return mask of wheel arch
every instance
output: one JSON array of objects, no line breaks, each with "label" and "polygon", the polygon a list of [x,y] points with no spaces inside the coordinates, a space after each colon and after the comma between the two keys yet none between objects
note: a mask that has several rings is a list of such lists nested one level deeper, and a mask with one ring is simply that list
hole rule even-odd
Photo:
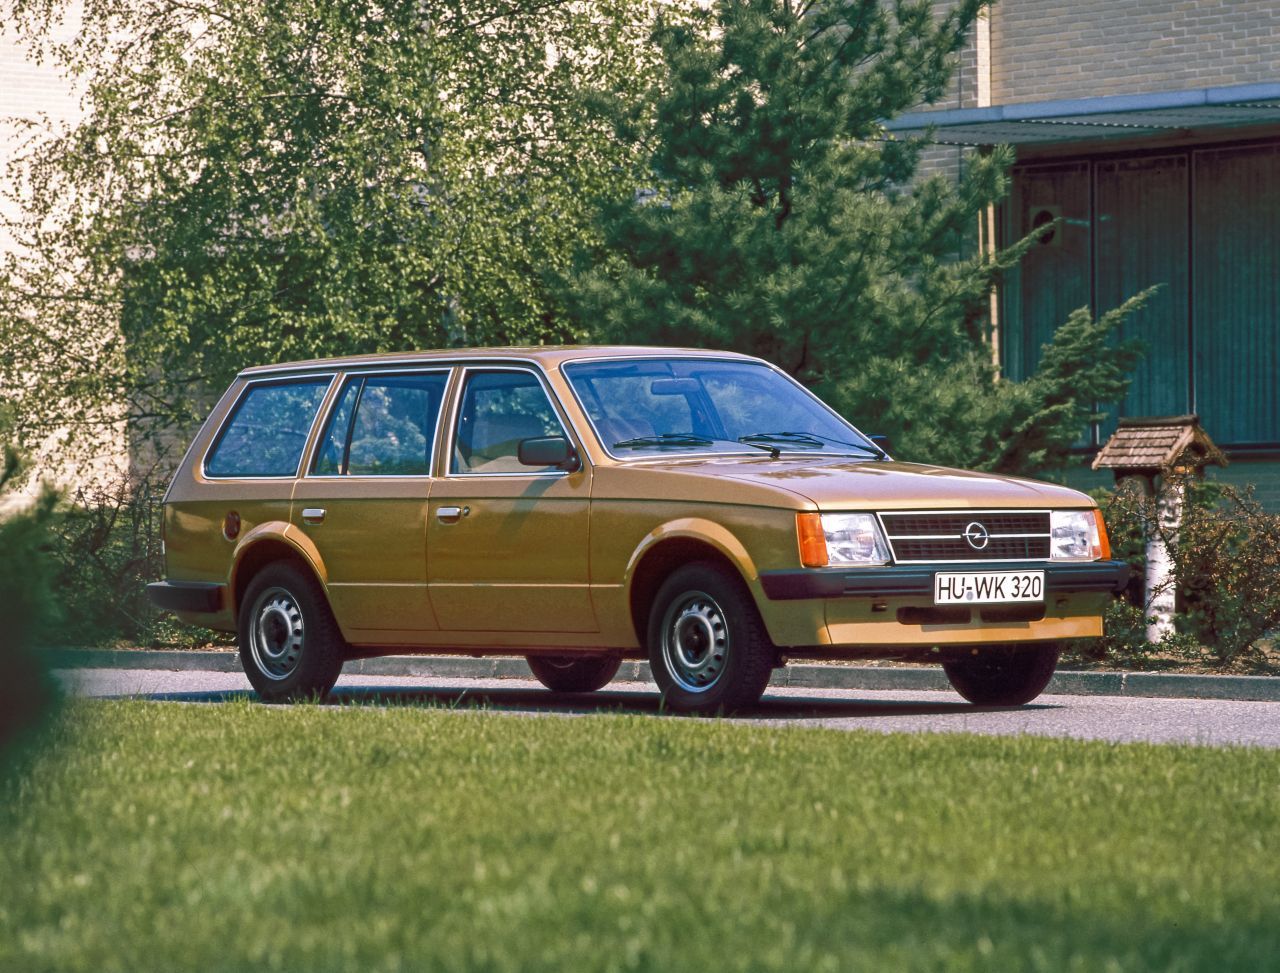
[{"label": "wheel arch", "polygon": [[628,604],[632,622],[639,644],[646,645],[648,617],[657,592],[663,581],[678,566],[695,561],[705,561],[717,564],[732,572],[744,582],[753,600],[759,601],[753,583],[758,584],[758,573],[752,559],[740,541],[723,526],[709,521],[685,520],[665,525],[650,533],[634,554],[627,571]]},{"label": "wheel arch", "polygon": [[237,619],[242,598],[254,576],[269,564],[284,562],[294,563],[311,574],[326,592],[326,575],[317,550],[307,537],[291,525],[277,522],[259,524],[243,538],[236,548],[228,590],[230,594],[232,616]]}]

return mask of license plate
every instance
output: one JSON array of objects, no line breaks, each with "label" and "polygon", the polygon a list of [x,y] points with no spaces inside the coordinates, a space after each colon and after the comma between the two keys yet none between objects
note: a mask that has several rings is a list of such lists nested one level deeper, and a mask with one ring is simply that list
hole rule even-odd
[{"label": "license plate", "polygon": [[1044,571],[1022,571],[1018,572],[990,572],[936,573],[934,579],[934,603],[938,605],[953,604],[984,604],[997,603],[1040,602],[1044,600]]}]

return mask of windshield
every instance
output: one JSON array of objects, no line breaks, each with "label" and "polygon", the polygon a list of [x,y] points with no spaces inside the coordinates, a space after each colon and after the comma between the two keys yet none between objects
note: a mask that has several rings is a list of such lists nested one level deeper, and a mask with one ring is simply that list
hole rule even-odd
[{"label": "windshield", "polygon": [[829,454],[880,457],[881,451],[799,385],[769,367],[752,362],[680,358],[657,358],[620,361],[578,362],[563,369],[604,446],[616,456],[682,453],[731,452],[821,452]]}]

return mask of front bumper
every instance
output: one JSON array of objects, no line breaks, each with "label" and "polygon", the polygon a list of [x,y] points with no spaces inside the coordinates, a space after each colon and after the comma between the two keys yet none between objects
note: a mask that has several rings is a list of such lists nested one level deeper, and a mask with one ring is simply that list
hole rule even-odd
[{"label": "front bumper", "polygon": [[883,598],[933,598],[934,575],[939,572],[1044,571],[1046,593],[1119,593],[1129,581],[1130,567],[1126,562],[1112,560],[1085,562],[970,562],[962,564],[928,565],[896,565],[855,569],[843,568],[824,568],[760,572],[760,581],[766,597],[773,601],[850,597]]}]

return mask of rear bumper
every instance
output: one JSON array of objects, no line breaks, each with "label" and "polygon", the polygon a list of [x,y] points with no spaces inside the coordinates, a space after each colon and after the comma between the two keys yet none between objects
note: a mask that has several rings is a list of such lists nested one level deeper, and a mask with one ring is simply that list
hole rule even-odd
[{"label": "rear bumper", "polygon": [[773,601],[850,597],[883,598],[933,598],[934,576],[937,572],[1044,571],[1046,592],[1059,594],[1082,593],[1119,593],[1129,581],[1130,569],[1125,561],[1070,562],[1058,563],[1038,561],[932,565],[898,565],[860,569],[826,568],[760,572],[760,581],[766,597]]},{"label": "rear bumper", "polygon": [[177,612],[204,614],[218,613],[223,607],[225,585],[218,583],[196,582],[172,582],[164,581],[147,584],[147,593],[153,604],[160,608]]}]

